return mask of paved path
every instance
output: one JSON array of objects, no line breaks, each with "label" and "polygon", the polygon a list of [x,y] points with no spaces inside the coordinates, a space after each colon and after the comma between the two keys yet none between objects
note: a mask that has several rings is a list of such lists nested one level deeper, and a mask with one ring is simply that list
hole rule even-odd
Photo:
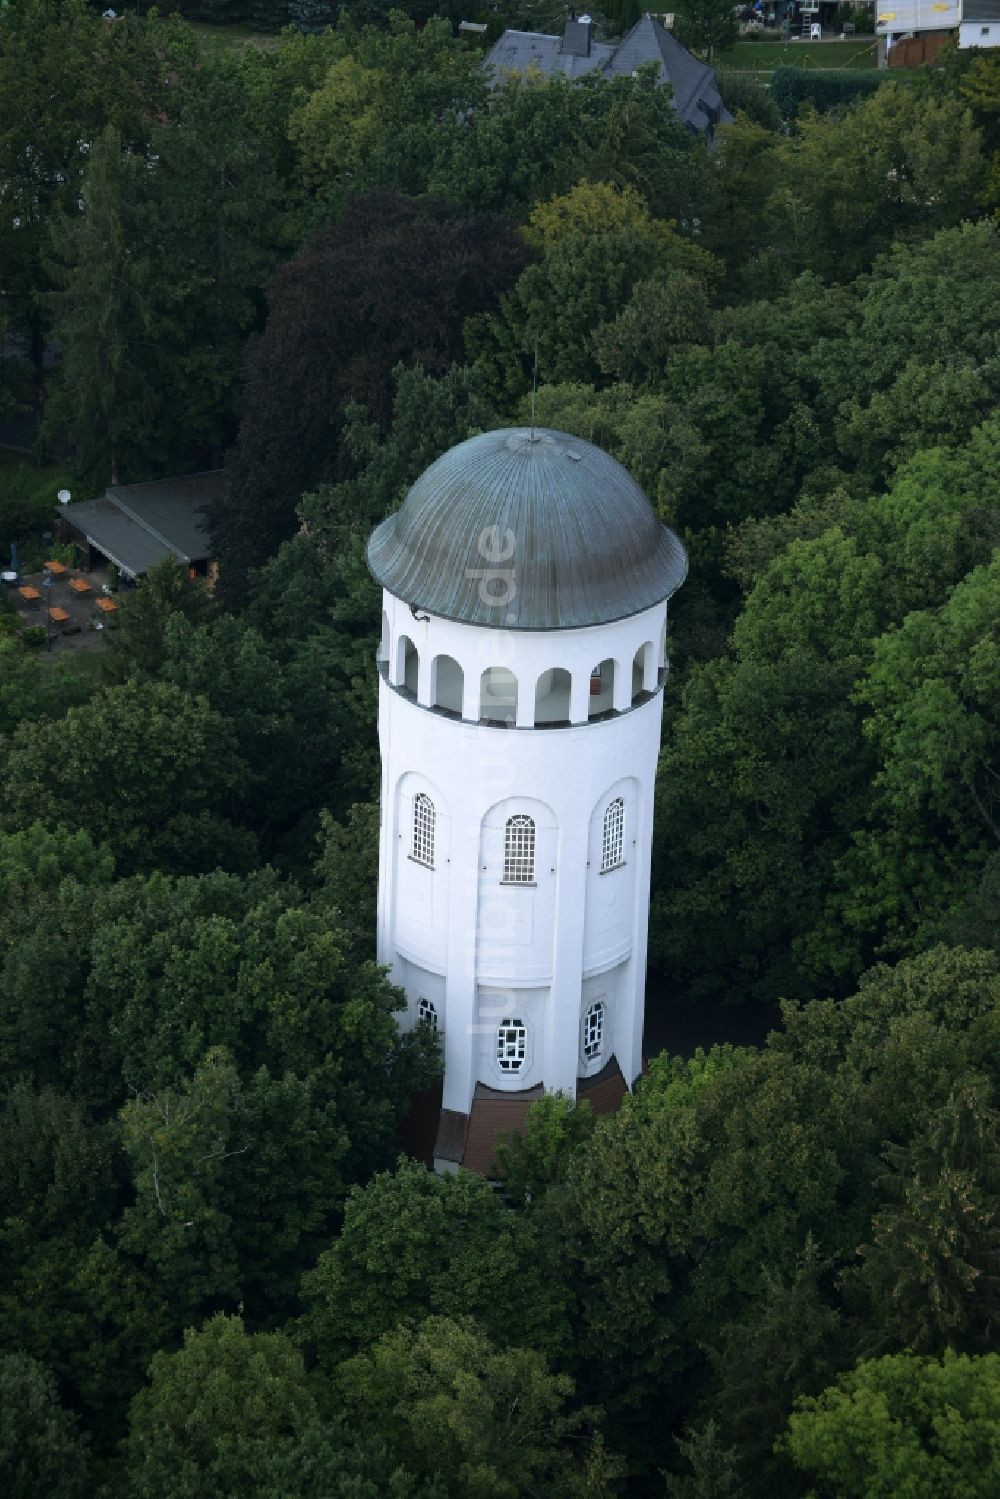
[{"label": "paved path", "polygon": [[[71,616],[67,626],[49,621],[52,651],[90,651],[102,649],[107,630],[92,628],[92,622],[104,623],[95,607],[96,599],[102,597],[106,573],[95,571],[87,575],[71,573],[55,580],[50,591],[42,587],[42,572],[22,575],[19,586],[4,585],[25,626],[46,626],[48,606],[63,609]],[[91,584],[91,593],[79,595],[68,586],[69,576],[84,576]],[[29,603],[20,596],[16,587],[25,585],[36,588],[43,597],[36,603]],[[77,633],[63,633],[72,626],[80,626]]]}]

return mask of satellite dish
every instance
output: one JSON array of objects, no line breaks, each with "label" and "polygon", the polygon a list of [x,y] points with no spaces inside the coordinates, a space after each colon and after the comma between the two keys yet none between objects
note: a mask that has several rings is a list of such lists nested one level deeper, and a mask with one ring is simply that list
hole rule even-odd
[{"label": "satellite dish", "polygon": [[71,492],[63,487],[58,493],[58,500],[61,505],[65,505],[69,503],[71,499]]}]

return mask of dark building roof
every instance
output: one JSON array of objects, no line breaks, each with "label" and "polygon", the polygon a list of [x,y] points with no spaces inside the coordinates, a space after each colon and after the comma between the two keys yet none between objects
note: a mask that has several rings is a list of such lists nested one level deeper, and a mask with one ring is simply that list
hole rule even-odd
[{"label": "dark building roof", "polygon": [[519,73],[534,69],[549,77],[558,73],[573,80],[594,73],[605,78],[631,76],[642,67],[655,63],[658,83],[672,85],[674,107],[682,121],[694,131],[710,133],[717,124],[733,121],[721,99],[713,68],[697,60],[653,17],[646,13],[619,44],[593,40],[590,22],[568,21],[562,36],[505,30],[487,56],[484,66],[496,77],[506,72]]},{"label": "dark building roof", "polygon": [[716,123],[732,122],[732,116],[725,110],[716,82],[714,69],[696,59],[657,21],[647,14],[641,18],[617,49],[611,64],[604,70],[607,76],[630,75],[641,67],[653,62],[658,64],[658,82],[672,84],[674,105],[680,118],[696,130],[712,129]]},{"label": "dark building roof", "polygon": [[109,487],[102,498],[61,507],[57,514],[129,576],[138,577],[169,554],[188,562],[208,560],[210,549],[204,506],[226,492],[225,470],[215,471],[134,485]]},{"label": "dark building roof", "polygon": [[139,577],[171,551],[145,528],[107,497],[61,507],[60,517],[129,576]]},{"label": "dark building roof", "polygon": [[1000,0],[964,0],[961,12],[961,18],[963,22],[995,22],[1000,21]]},{"label": "dark building roof", "polygon": [[576,57],[585,58],[590,56],[592,39],[592,26],[589,20],[579,21],[575,19],[568,19],[565,24],[560,50],[565,53]]},{"label": "dark building roof", "polygon": [[178,555],[193,560],[208,558],[210,549],[204,508],[227,493],[226,471],[220,469],[197,474],[110,488],[105,493]]},{"label": "dark building roof", "polygon": [[[601,68],[601,64],[610,62],[616,49],[615,45],[589,40],[589,25],[587,50],[581,48],[575,35],[558,36],[512,30],[505,30],[485,58],[484,67],[492,72],[495,78],[506,73],[519,73],[534,69],[548,77],[558,73],[574,81]],[[567,29],[578,24],[567,22]]]},{"label": "dark building roof", "polygon": [[631,616],[669,597],[686,577],[687,555],[678,538],[658,521],[642,489],[620,463],[595,445],[555,430],[519,428],[481,433],[443,454],[414,484],[401,508],[377,528],[368,542],[368,565],[375,579],[393,595],[432,614],[470,624],[507,629],[540,630],[579,628]]}]

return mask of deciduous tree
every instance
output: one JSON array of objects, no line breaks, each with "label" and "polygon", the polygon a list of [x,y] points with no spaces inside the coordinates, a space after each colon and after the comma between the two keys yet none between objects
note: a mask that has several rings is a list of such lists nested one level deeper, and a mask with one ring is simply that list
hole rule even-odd
[{"label": "deciduous tree", "polygon": [[216,506],[211,520],[223,586],[229,599],[243,594],[249,567],[261,564],[296,527],[295,507],[302,495],[338,474],[340,429],[346,404],[360,401],[379,424],[386,424],[391,410],[393,369],[401,359],[439,375],[460,356],[463,319],[492,305],[521,268],[525,259],[509,225],[497,218],[466,213],[433,200],[414,203],[392,192],[375,192],[353,198],[334,227],[319,232],[278,277],[271,290],[269,319],[264,334],[251,348],[238,442],[228,465],[231,499]]},{"label": "deciduous tree", "polygon": [[995,562],[970,572],[939,609],[914,612],[878,642],[871,667],[857,694],[870,713],[865,730],[878,755],[877,797],[868,828],[859,831],[857,855],[845,856],[841,905],[853,927],[871,930],[874,916],[889,943],[911,945],[922,921],[938,919],[957,900],[972,893],[986,860],[1000,843],[996,776],[997,592],[1000,566]]},{"label": "deciduous tree", "polygon": [[202,1331],[188,1330],[183,1347],[174,1353],[158,1353],[150,1363],[150,1385],[136,1395],[131,1407],[129,1436],[124,1448],[131,1491],[145,1499],[167,1499],[167,1495],[183,1495],[185,1499],[207,1499],[208,1494],[254,1495],[258,1494],[257,1456],[263,1449],[294,1440],[299,1423],[316,1416],[316,1402],[300,1354],[284,1333],[247,1333],[240,1318],[218,1315]]},{"label": "deciduous tree", "polygon": [[845,1499],[865,1499],[874,1493],[965,1494],[972,1499],[988,1499],[1000,1479],[996,1442],[1000,1428],[1000,1358],[993,1353],[975,1357],[946,1354],[941,1362],[906,1353],[861,1364],[818,1397],[804,1399],[789,1421],[787,1446],[798,1469]]},{"label": "deciduous tree", "polygon": [[138,672],[154,677],[162,670],[167,654],[166,634],[168,623],[175,614],[195,624],[206,621],[213,614],[212,602],[203,585],[188,578],[186,566],[169,554],[150,569],[139,581],[135,590],[124,592],[120,595],[117,628],[109,640],[109,665],[112,675],[122,677]]},{"label": "deciduous tree", "polygon": [[[545,1244],[522,1218],[510,1210],[481,1178],[465,1171],[441,1179],[416,1163],[401,1159],[394,1172],[379,1175],[348,1198],[342,1233],[303,1281],[307,1309],[301,1327],[322,1368],[332,1373],[340,1359],[369,1347],[373,1340],[407,1322],[416,1323],[426,1317],[472,1316],[499,1347],[529,1339],[536,1350],[552,1355],[566,1340],[565,1302],[548,1262]],[[503,1290],[516,1282],[520,1289],[515,1302]]]},{"label": "deciduous tree", "polygon": [[959,100],[930,98],[891,84],[837,118],[804,114],[798,118],[796,134],[778,147],[782,173],[767,207],[773,241],[787,263],[797,270],[822,264],[834,279],[850,279],[864,270],[897,239],[915,241],[973,215],[986,176],[981,141],[968,109]]},{"label": "deciduous tree", "polygon": [[711,61],[715,53],[731,47],[737,39],[738,31],[735,8],[728,4],[726,0],[678,0],[674,28],[679,41],[686,46],[704,54]]},{"label": "deciduous tree", "polygon": [[597,1498],[610,1492],[601,1470],[586,1472],[586,1461],[573,1461],[566,1439],[583,1423],[565,1412],[573,1385],[565,1376],[548,1373],[543,1357],[528,1348],[496,1349],[472,1320],[430,1316],[415,1332],[405,1328],[385,1335],[371,1349],[342,1365],[337,1383],[348,1413],[363,1433],[391,1434],[392,1446],[410,1471],[435,1481],[450,1499],[516,1499],[540,1491],[556,1495],[587,1494]]},{"label": "deciduous tree", "polygon": [[83,828],[107,842],[123,871],[155,867],[160,857],[176,860],[175,868],[215,867],[226,834],[225,809],[235,810],[247,772],[231,728],[200,698],[191,698],[170,685],[135,681],[106,689],[93,703],[70,709],[63,719],[24,724],[12,740],[4,773],[5,824],[12,829],[37,819],[52,827]]}]

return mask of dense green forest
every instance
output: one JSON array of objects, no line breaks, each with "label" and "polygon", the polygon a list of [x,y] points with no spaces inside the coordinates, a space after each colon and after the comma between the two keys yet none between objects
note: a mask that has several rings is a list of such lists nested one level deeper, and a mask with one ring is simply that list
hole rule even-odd
[{"label": "dense green forest", "polygon": [[[170,564],[121,599],[120,624],[101,653],[38,652],[12,612],[0,617],[0,1484],[14,1498],[434,1499],[996,1495],[1000,1479],[1000,413],[1000,58],[969,53],[823,113],[799,101],[793,122],[748,83],[714,148],[686,132],[649,76],[606,83],[509,82],[493,91],[448,17],[358,5],[329,30],[321,3],[269,7],[294,23],[265,47],[210,47],[183,18],[131,13],[110,24],[81,0],[13,0],[0,19],[0,401],[4,415],[30,421],[80,498],[108,484],[227,465],[231,498],[211,516],[221,582],[214,601]],[[374,961],[377,591],[363,564],[364,539],[442,449],[528,414],[537,350],[539,421],[596,441],[625,463],[690,550],[691,570],[673,613],[654,851],[650,978],[661,1003],[783,1005],[784,1025],[763,1045],[661,1057],[613,1118],[548,1097],[503,1152],[503,1190],[465,1173],[440,1179],[398,1153],[398,1123],[441,1068],[434,1035],[397,1032],[398,996]],[[30,547],[51,520],[52,489],[0,470],[0,543]],[[263,21],[252,5],[182,6],[194,19]],[[546,22],[528,1],[510,20]]]}]

